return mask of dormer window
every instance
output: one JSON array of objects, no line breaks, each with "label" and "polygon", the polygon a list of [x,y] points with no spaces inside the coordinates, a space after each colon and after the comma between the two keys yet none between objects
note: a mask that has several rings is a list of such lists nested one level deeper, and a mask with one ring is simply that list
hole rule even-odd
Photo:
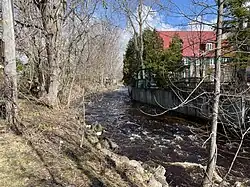
[{"label": "dormer window", "polygon": [[206,50],[208,51],[213,49],[213,44],[211,43],[207,43],[206,46]]}]

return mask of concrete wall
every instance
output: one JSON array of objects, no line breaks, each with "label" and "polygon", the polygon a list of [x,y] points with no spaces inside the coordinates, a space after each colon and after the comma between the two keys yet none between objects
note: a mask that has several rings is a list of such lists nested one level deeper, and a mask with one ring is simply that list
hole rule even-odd
[{"label": "concrete wall", "polygon": [[[139,102],[156,106],[162,105],[161,106],[167,109],[170,109],[175,107],[181,104],[181,100],[177,97],[175,93],[170,90],[152,89],[145,89],[141,88],[129,87],[129,93],[132,99]],[[197,100],[195,100],[182,107],[180,107],[172,111],[175,111],[185,115],[197,117],[202,118],[206,118],[204,119],[210,118],[211,114],[211,106],[208,102],[208,105],[206,101],[207,99],[205,98],[201,98]],[[182,96],[186,98],[184,95]]]},{"label": "concrete wall", "polygon": [[[139,102],[156,106],[160,105],[167,109],[173,108],[181,104],[180,100],[173,91],[169,90],[153,89],[147,89],[141,88],[129,87],[129,92],[132,99]],[[220,111],[219,113],[220,117],[219,121],[231,126],[231,128],[237,128],[242,125],[241,121],[243,105],[241,97],[237,97],[229,98],[225,96],[221,96],[220,103]],[[212,97],[208,98],[209,97],[205,96],[204,97],[196,99],[182,107],[177,108],[175,111],[182,114],[199,118],[212,120],[212,113],[213,101]],[[250,107],[250,98],[245,99],[244,105],[246,109]],[[245,120],[249,120],[250,116],[250,110],[245,113]],[[182,98],[187,98],[188,94],[182,93]],[[247,126],[249,126],[249,122]]]}]

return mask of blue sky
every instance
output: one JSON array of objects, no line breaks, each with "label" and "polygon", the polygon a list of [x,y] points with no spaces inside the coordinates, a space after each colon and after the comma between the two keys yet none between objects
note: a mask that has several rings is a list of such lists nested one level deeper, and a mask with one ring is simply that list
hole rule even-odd
[{"label": "blue sky", "polygon": [[[190,27],[190,22],[195,19],[207,23],[215,23],[216,17],[216,9],[215,0],[148,0],[144,0],[144,4],[143,8],[147,13],[150,12],[150,14],[147,14],[147,19],[144,28],[149,27],[154,28],[157,30],[190,30],[194,28],[194,26]],[[128,25],[128,20],[125,15],[121,13],[121,7],[117,4],[118,0],[106,0],[107,4],[107,9],[101,5],[99,8],[96,17],[98,18],[107,19],[110,21],[121,30],[121,48],[123,52],[128,41],[133,35],[133,31],[132,27]],[[136,14],[138,5],[136,0],[127,0],[130,4],[132,14]],[[203,25],[201,30],[212,30],[212,27],[207,25]],[[135,19],[133,21],[138,29]],[[198,26],[196,24],[195,28],[200,27],[200,23]],[[193,4],[197,1],[201,4]],[[159,4],[154,3],[159,1]]]},{"label": "blue sky", "polygon": [[190,20],[200,17],[197,19],[201,19],[202,22],[214,22],[214,21],[216,17],[216,7],[215,0],[205,0],[199,1],[199,5],[197,2],[196,4],[194,0],[172,0],[171,6],[169,11],[169,15],[166,16],[166,22],[171,25],[174,26],[182,25],[186,25],[192,21]]},{"label": "blue sky", "polygon": [[[215,0],[158,0],[144,0],[144,8],[146,9],[149,7],[154,11],[153,16],[149,16],[149,20],[147,20],[147,24],[159,30],[188,30],[188,23],[190,23],[192,19],[196,19],[198,15],[198,20],[209,23],[210,22],[214,22],[216,17]],[[119,8],[115,0],[106,0],[107,9],[100,7],[98,13],[100,17],[105,17],[110,20],[116,25],[121,28],[126,28],[128,21],[125,16],[120,13]],[[132,11],[135,13],[137,5],[135,0],[126,0],[128,1]],[[199,2],[199,4],[195,3],[197,1]],[[154,2],[159,2],[158,4]],[[205,28],[208,29],[208,27]]]}]

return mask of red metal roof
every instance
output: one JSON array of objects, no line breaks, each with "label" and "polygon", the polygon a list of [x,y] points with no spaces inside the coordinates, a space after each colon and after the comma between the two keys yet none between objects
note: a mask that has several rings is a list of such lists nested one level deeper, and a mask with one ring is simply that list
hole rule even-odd
[{"label": "red metal roof", "polygon": [[200,48],[200,44],[212,43],[213,47],[213,49],[215,48],[216,34],[214,31],[158,31],[159,34],[162,39],[163,39],[164,43],[164,49],[169,48],[170,42],[171,44],[172,39],[175,34],[178,34],[181,39],[182,39],[183,43],[183,50],[182,55],[185,57],[200,57],[202,53],[203,55],[201,56],[211,57],[215,55],[214,50],[204,55],[204,51],[201,51]]}]

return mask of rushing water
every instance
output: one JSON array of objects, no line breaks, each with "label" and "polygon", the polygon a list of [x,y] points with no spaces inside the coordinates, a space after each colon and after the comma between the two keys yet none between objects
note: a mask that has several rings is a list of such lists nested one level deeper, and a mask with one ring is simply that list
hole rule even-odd
[{"label": "rushing water", "polygon": [[[98,95],[91,99],[90,100],[86,107],[86,116],[87,122],[92,123],[98,122],[105,127],[105,135],[111,139],[119,145],[119,153],[133,159],[144,161],[152,160],[160,163],[169,161],[174,162],[176,161],[181,162],[192,162],[204,164],[206,163],[207,151],[203,145],[204,139],[195,132],[190,129],[187,123],[178,123],[173,120],[159,120],[145,116],[138,109],[138,104],[131,102],[128,96],[126,87],[123,87],[119,89],[111,92]],[[197,186],[187,181],[183,178],[174,176],[172,175],[178,175],[180,171],[169,171],[167,178],[171,181],[173,186]],[[233,156],[228,152],[226,147],[223,143],[220,147],[220,149],[225,151],[218,155],[219,165],[228,167]],[[243,159],[236,163],[236,167],[239,168],[240,172],[249,173],[249,167],[245,167],[249,164],[249,160]]]}]

